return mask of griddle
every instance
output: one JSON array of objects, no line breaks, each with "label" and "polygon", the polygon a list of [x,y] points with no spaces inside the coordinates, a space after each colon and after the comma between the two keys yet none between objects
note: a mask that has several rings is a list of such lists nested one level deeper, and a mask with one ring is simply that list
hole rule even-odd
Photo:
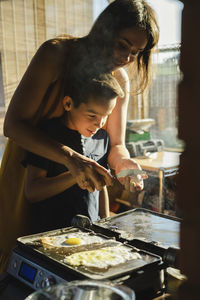
[{"label": "griddle", "polygon": [[[74,219],[71,227],[64,228],[32,235],[21,237],[17,239],[17,246],[13,251],[9,265],[7,270],[8,274],[21,281],[26,285],[35,290],[58,283],[80,279],[97,280],[110,280],[114,283],[126,285],[135,290],[138,300],[151,299],[150,297],[146,298],[145,294],[155,296],[164,289],[163,274],[164,270],[169,266],[174,266],[179,248],[179,233],[180,219],[153,212],[145,209],[133,209],[120,214],[91,223],[87,217],[77,215]],[[65,264],[62,255],[57,255],[49,249],[44,249],[40,241],[41,237],[46,236],[56,236],[71,232],[76,231],[86,232],[90,235],[101,236],[108,243],[118,243],[122,246],[140,254],[142,259],[131,260],[117,266],[112,266],[107,269],[101,270],[95,268],[75,267]],[[98,249],[102,245],[95,245],[93,249]],[[86,248],[82,250],[92,250],[92,247]]]},{"label": "griddle", "polygon": [[88,227],[92,228],[97,232],[102,232],[107,235],[116,237],[116,239],[122,242],[126,241],[130,244],[140,249],[146,250],[162,257],[162,259],[167,266],[178,268],[179,262],[180,247],[179,244],[179,236],[181,220],[180,218],[159,213],[146,209],[140,208],[136,208],[113,216],[106,219],[102,219],[97,222],[95,222]]},{"label": "griddle", "polygon": [[[58,271],[59,274],[59,269],[63,271],[70,272],[77,277],[81,278],[85,278],[95,280],[106,280],[111,279],[125,275],[130,273],[139,269],[151,268],[155,265],[160,264],[160,258],[146,251],[140,250],[132,246],[125,243],[118,242],[106,236],[88,229],[72,227],[69,227],[58,230],[54,230],[49,232],[32,235],[27,236],[18,238],[17,243],[19,247],[28,253],[41,260],[46,261],[47,264],[55,267]],[[125,248],[129,249],[133,252],[140,253],[141,259],[130,260],[118,266],[113,266],[106,269],[101,270],[97,268],[82,267],[74,267],[65,263],[64,258],[66,254],[56,254],[53,248],[50,247],[45,249],[42,245],[40,241],[42,236],[59,236],[64,234],[73,233],[78,232],[88,232],[89,235],[93,235],[100,236],[105,240],[106,246],[113,245],[120,245]],[[105,247],[103,244],[101,245],[95,245],[88,247],[86,245],[81,248],[81,251],[93,250]]]}]

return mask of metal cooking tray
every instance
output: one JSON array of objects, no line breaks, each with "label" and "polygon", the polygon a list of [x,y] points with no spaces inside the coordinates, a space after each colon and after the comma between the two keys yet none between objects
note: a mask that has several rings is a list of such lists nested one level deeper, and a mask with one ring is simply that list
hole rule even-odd
[{"label": "metal cooking tray", "polygon": [[157,245],[164,248],[173,247],[179,249],[179,239],[180,223],[181,219],[174,217],[151,211],[146,209],[133,209],[116,215],[93,223],[93,229],[96,231],[105,229],[105,232],[108,231],[112,232],[119,239],[123,239],[129,241],[140,241],[151,244]]},{"label": "metal cooking tray", "polygon": [[[67,274],[71,271],[75,275],[82,278],[87,278],[97,280],[104,280],[119,277],[123,275],[131,273],[134,271],[146,269],[150,268],[151,269],[158,268],[157,266],[159,265],[161,260],[159,256],[151,254],[146,251],[141,251],[132,246],[124,244],[119,242],[123,247],[130,248],[132,252],[137,252],[141,255],[142,259],[130,260],[124,263],[117,266],[113,266],[108,268],[109,269],[100,270],[83,267],[73,267],[64,263],[63,261],[64,257],[63,255],[58,255],[53,251],[49,250],[45,250],[40,243],[40,238],[44,236],[56,236],[71,232],[78,231],[87,232],[92,235],[100,236],[104,238],[107,243],[108,241],[108,237],[101,234],[97,234],[89,229],[71,227],[61,229],[28,236],[21,237],[17,239],[17,243],[19,247],[21,247],[24,253],[24,251],[31,255],[35,261],[38,259],[46,264],[46,268],[50,267],[50,268],[55,270],[59,276],[59,270],[63,275],[63,272]],[[86,246],[85,250],[88,250]]]}]

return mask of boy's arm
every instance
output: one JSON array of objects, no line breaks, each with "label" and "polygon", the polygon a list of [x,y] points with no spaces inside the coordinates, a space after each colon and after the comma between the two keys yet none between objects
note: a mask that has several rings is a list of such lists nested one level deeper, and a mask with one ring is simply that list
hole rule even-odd
[{"label": "boy's arm", "polygon": [[56,195],[60,193],[74,185],[76,182],[74,178],[72,176],[69,171],[63,173],[53,177],[46,177],[47,173],[47,171],[31,165],[28,165],[27,170],[27,174],[25,182],[25,195],[27,200],[33,203],[38,202],[45,199]]},{"label": "boy's arm", "polygon": [[99,214],[101,218],[105,218],[110,216],[109,203],[109,198],[107,188],[105,185],[102,190],[99,193]]}]

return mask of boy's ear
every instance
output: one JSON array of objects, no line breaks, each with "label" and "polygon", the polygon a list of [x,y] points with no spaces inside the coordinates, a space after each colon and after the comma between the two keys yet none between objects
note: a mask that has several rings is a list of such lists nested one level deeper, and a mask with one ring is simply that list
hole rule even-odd
[{"label": "boy's ear", "polygon": [[63,100],[63,104],[64,110],[69,111],[71,110],[73,102],[72,98],[69,96],[65,96]]}]

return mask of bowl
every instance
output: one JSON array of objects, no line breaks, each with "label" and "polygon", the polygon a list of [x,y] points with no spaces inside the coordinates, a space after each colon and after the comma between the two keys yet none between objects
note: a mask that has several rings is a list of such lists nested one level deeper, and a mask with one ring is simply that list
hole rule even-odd
[{"label": "bowl", "polygon": [[110,282],[97,281],[89,280],[79,280],[63,283],[57,284],[46,288],[37,290],[26,298],[25,300],[89,300],[131,300],[135,300],[135,294],[133,290],[126,286],[122,285],[114,285]]}]

